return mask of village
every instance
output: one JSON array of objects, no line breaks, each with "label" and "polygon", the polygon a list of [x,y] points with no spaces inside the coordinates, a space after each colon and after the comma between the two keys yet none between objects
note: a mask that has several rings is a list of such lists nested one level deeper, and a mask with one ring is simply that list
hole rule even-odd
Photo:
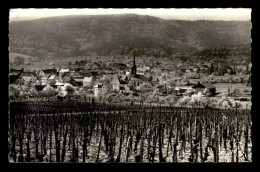
[{"label": "village", "polygon": [[8,98],[7,152],[9,165],[16,163],[65,163],[69,165],[76,163],[185,163],[254,162],[253,135],[252,87],[251,82],[252,70],[251,54],[252,44],[252,9],[247,8],[217,9],[139,9],[142,13],[125,9],[116,9],[110,8],[111,14],[104,9],[73,9],[10,9],[8,35],[9,39]]},{"label": "village", "polygon": [[28,70],[30,69],[17,69],[11,68],[9,74],[11,95],[9,99],[17,99],[18,97],[28,99],[36,98],[65,100],[70,99],[79,99],[90,102],[129,103],[137,102],[146,103],[176,104],[185,96],[191,96],[195,94],[205,97],[211,97],[213,98],[227,96],[232,96],[232,100],[250,103],[251,94],[250,75],[251,66],[245,66],[240,69],[240,73],[235,75],[229,70],[223,76],[218,76],[217,72],[213,73],[213,62],[191,64],[178,62],[171,66],[166,62],[164,63],[157,59],[149,59],[145,61],[142,57],[135,57],[135,51],[132,56],[126,63],[120,61],[115,59],[106,62],[99,60],[93,61],[84,59],[76,60],[73,63],[69,62],[67,66],[56,68],[53,63],[44,69]]}]

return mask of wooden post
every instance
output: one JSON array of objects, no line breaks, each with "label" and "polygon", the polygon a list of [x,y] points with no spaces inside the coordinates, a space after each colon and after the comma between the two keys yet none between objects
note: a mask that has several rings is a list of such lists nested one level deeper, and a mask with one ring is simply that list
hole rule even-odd
[{"label": "wooden post", "polygon": [[125,162],[128,162],[128,158],[130,153],[130,145],[132,138],[131,134],[128,138],[126,149],[126,153]]},{"label": "wooden post", "polygon": [[52,159],[52,155],[51,151],[52,147],[52,127],[50,130],[50,141],[49,139],[50,143],[49,141],[50,149],[49,147],[50,151],[49,160],[51,163]]},{"label": "wooden post", "polygon": [[68,130],[67,126],[65,131],[63,143],[62,155],[61,162],[64,162],[65,155],[66,149],[66,139],[68,131]]},{"label": "wooden post", "polygon": [[102,135],[103,135],[101,131],[101,134],[99,144],[97,157],[95,162],[98,162],[99,160],[99,156],[101,145]]},{"label": "wooden post", "polygon": [[173,162],[178,162],[177,153],[177,143],[175,143],[174,146],[173,158]]},{"label": "wooden post", "polygon": [[199,141],[200,151],[200,155],[201,161],[203,158],[203,151],[202,138],[202,126],[200,125],[202,125],[200,122],[199,135]]},{"label": "wooden post", "polygon": [[214,157],[214,162],[219,162],[219,147],[218,134],[219,133],[215,132],[214,137],[214,146],[215,150]]},{"label": "wooden post", "polygon": [[27,141],[26,145],[27,149],[27,154],[26,161],[29,162],[30,162],[31,157],[30,156],[30,135],[28,131],[27,133]]},{"label": "wooden post", "polygon": [[120,138],[119,151],[118,156],[116,162],[120,162],[121,156],[122,145],[123,139],[123,121],[121,125]]},{"label": "wooden post", "polygon": [[143,157],[144,145],[143,138],[141,138],[141,140],[139,152],[140,158],[140,162],[143,162]]}]

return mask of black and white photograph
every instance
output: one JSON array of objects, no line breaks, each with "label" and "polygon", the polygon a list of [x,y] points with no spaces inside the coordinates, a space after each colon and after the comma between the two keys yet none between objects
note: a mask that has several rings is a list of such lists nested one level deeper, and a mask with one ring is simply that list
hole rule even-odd
[{"label": "black and white photograph", "polygon": [[9,11],[9,33],[8,114],[8,163],[20,163],[140,163],[252,163],[252,120],[251,49],[252,37],[251,8],[123,8],[19,8],[14,8]]}]

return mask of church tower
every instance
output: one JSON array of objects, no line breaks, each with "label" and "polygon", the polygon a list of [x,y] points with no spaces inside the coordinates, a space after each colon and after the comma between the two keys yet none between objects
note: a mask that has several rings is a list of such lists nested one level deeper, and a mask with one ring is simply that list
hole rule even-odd
[{"label": "church tower", "polygon": [[131,69],[131,76],[136,76],[136,70],[135,57],[135,51],[134,49],[134,54],[133,65]]}]

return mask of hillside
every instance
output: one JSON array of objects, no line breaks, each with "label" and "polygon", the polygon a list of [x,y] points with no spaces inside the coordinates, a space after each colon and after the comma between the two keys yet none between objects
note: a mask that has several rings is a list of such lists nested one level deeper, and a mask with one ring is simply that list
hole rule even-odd
[{"label": "hillside", "polygon": [[190,52],[224,46],[243,44],[247,44],[251,42],[251,21],[242,22],[238,21],[194,21],[166,20],[155,17],[130,14],[123,15],[72,16],[60,17],[53,17],[34,20],[22,21],[14,21],[9,23],[9,49],[10,53],[18,53],[38,57],[59,57],[85,55],[89,55],[93,53],[100,55],[108,55],[129,54],[135,46],[136,51],[136,55],[159,56],[168,56],[180,52]]}]

